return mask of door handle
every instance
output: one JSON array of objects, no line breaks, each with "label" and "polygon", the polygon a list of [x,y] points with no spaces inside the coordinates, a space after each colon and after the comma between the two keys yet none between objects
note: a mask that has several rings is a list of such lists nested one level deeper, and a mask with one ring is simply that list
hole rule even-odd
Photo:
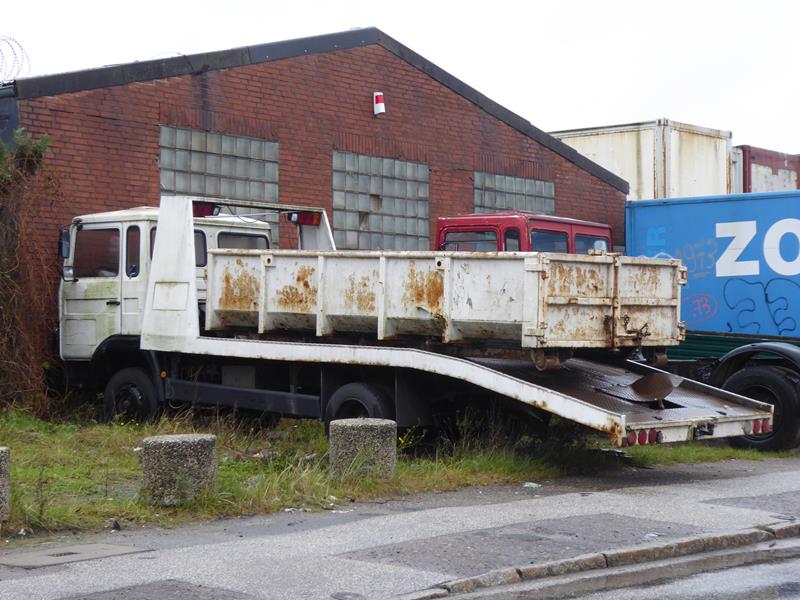
[{"label": "door handle", "polygon": [[108,305],[119,305],[122,303],[118,300],[109,300],[105,303]]}]

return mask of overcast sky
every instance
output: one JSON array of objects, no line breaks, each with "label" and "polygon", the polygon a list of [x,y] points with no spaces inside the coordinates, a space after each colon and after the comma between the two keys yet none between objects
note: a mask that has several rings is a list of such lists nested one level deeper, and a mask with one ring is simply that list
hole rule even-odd
[{"label": "overcast sky", "polygon": [[263,43],[370,26],[374,26],[546,131],[668,118],[702,126],[732,131],[734,144],[748,144],[790,153],[800,153],[800,127],[797,122],[800,99],[800,0],[672,0],[668,1],[564,0],[537,1],[473,0],[332,1],[300,0],[292,2],[197,1],[61,2],[8,3],[3,7],[0,35],[15,38],[27,53],[29,65],[20,76],[32,76]]}]

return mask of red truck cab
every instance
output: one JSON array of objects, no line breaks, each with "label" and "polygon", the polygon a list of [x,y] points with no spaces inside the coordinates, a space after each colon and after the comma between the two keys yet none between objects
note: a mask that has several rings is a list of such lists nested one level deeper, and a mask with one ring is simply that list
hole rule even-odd
[{"label": "red truck cab", "polygon": [[490,252],[504,251],[539,252],[552,252],[586,254],[591,250],[611,251],[611,228],[606,224],[541,214],[518,211],[502,213],[479,213],[437,218],[437,249],[447,251]]}]

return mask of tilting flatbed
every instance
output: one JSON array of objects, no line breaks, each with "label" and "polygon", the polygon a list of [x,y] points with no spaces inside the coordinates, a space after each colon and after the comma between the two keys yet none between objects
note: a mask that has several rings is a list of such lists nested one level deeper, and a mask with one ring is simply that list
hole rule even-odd
[{"label": "tilting flatbed", "polygon": [[[338,253],[334,251],[212,250],[206,273],[205,326],[201,332],[194,255],[191,198],[166,198],[162,203],[142,325],[141,348],[154,353],[165,364],[179,365],[182,356],[194,364],[213,363],[252,370],[251,384],[236,387],[223,383],[193,381],[163,371],[175,399],[236,404],[261,406],[264,410],[330,419],[348,415],[353,403],[397,419],[399,426],[427,425],[430,414],[427,398],[444,389],[464,384],[607,433],[612,446],[671,442],[742,435],[771,425],[772,406],[665,373],[640,363],[619,360],[619,347],[676,344],[682,334],[679,318],[680,265],[675,261],[626,259],[611,255],[576,257],[506,254],[482,256],[475,253]],[[601,349],[617,357],[615,365],[576,357],[548,370],[536,369],[534,362],[470,356],[470,348],[484,347],[493,340],[514,341],[513,355],[545,347],[549,350]],[[311,394],[295,381],[287,390],[277,391],[258,377],[261,367],[288,371],[313,367],[321,382]],[[300,238],[328,238],[325,219],[319,219]],[[419,295],[407,294],[410,269],[425,284]],[[545,331],[561,331],[559,336],[546,336]],[[576,264],[583,275],[576,279]]]}]

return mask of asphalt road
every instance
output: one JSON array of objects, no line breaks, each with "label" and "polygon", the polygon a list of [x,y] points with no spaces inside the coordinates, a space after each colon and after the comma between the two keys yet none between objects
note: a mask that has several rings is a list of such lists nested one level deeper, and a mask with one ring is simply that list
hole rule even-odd
[{"label": "asphalt road", "polygon": [[612,590],[603,593],[572,597],[576,600],[640,600],[644,598],[678,600],[800,600],[800,559],[773,563],[755,565],[701,574],[664,584]]},{"label": "asphalt road", "polygon": [[[169,531],[145,529],[107,533],[88,539],[69,538],[37,548],[38,556],[29,548],[0,552],[0,564],[12,562],[63,561],[57,565],[28,569],[17,566],[0,566],[0,599],[15,600],[78,598],[129,600],[144,598],[301,599],[335,598],[349,600],[385,598],[496,568],[521,565],[696,534],[735,530],[800,518],[800,455],[783,460],[741,461],[650,469],[627,468],[604,474],[542,483],[537,490],[523,487],[475,488],[454,493],[433,494],[380,503],[349,504],[324,513],[288,512],[270,516],[228,520]],[[103,547],[85,545],[95,543],[110,544],[132,554],[101,558]]]}]

